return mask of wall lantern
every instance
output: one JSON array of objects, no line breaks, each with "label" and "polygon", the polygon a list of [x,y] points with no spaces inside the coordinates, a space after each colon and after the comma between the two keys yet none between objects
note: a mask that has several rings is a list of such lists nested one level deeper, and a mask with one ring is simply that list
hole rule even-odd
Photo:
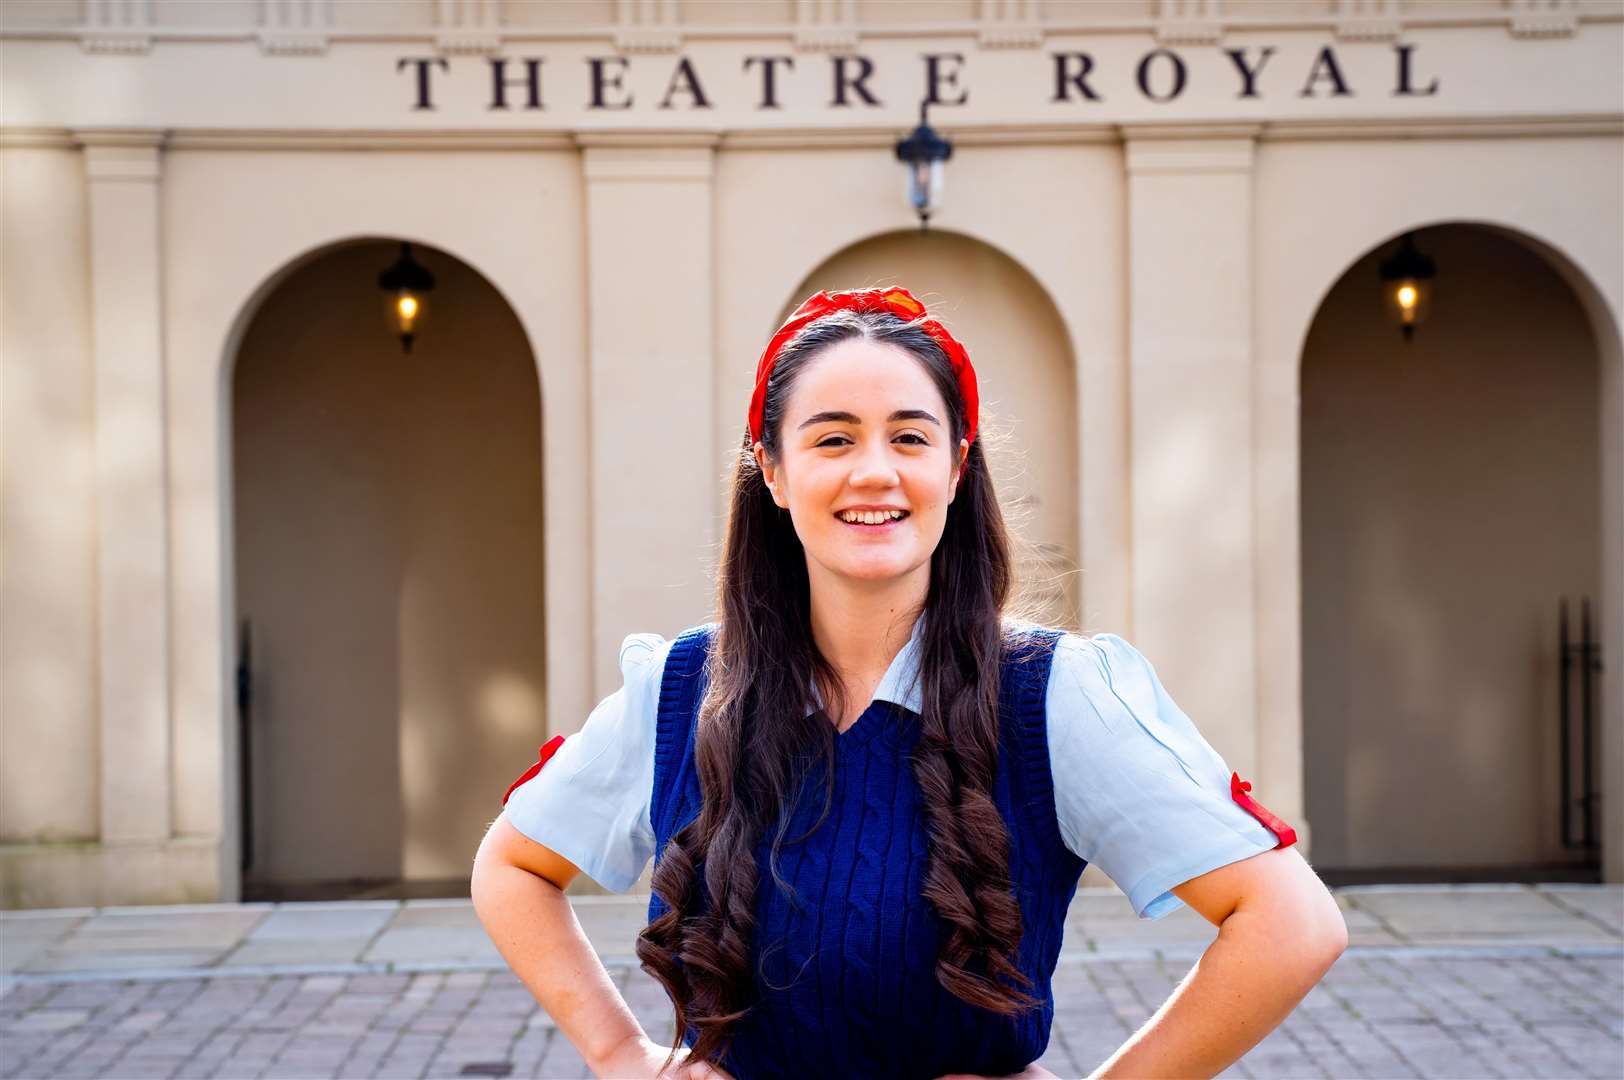
[{"label": "wall lantern", "polygon": [[896,156],[906,167],[905,195],[908,205],[918,213],[922,231],[926,231],[929,215],[938,208],[944,184],[943,164],[952,154],[952,145],[927,125],[926,115],[929,99],[920,103],[920,123],[908,137],[897,141]]},{"label": "wall lantern", "polygon": [[1413,242],[1414,233],[1404,233],[1399,251],[1380,263],[1379,271],[1383,286],[1385,303],[1391,314],[1398,320],[1406,343],[1412,341],[1415,325],[1424,320],[1429,310],[1431,289],[1430,280],[1436,275],[1436,266],[1433,260],[1416,249]]},{"label": "wall lantern", "polygon": [[400,338],[404,354],[410,354],[415,335],[424,318],[424,294],[435,286],[434,275],[413,259],[410,242],[402,242],[400,257],[378,275],[378,286],[385,293],[386,315],[390,327]]}]

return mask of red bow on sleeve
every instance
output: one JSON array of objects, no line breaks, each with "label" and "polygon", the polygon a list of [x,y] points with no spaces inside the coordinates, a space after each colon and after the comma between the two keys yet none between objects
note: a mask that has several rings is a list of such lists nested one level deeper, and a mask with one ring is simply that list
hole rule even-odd
[{"label": "red bow on sleeve", "polygon": [[566,737],[562,735],[556,735],[541,747],[538,752],[538,760],[510,785],[502,798],[503,807],[514,790],[537,775],[540,770],[563,743]]},{"label": "red bow on sleeve", "polygon": [[1231,793],[1235,802],[1254,816],[1274,833],[1280,839],[1277,848],[1288,846],[1296,842],[1297,838],[1295,830],[1282,819],[1256,801],[1248,793],[1252,787],[1251,782],[1241,780],[1236,772],[1232,772],[1231,785]]}]

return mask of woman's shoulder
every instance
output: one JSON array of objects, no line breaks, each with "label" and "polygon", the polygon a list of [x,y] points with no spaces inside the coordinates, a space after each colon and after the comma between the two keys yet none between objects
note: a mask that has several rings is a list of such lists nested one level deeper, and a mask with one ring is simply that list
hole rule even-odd
[{"label": "woman's shoulder", "polygon": [[1129,641],[1112,631],[1084,631],[1019,619],[1004,619],[1006,647],[1012,660],[1043,660],[1052,653],[1049,679],[1052,691],[1059,691],[1062,685],[1071,692],[1091,696],[1100,693],[1108,694],[1123,682],[1155,677],[1152,665]]},{"label": "woman's shoulder", "polygon": [[1063,653],[1073,655],[1101,655],[1125,648],[1131,648],[1123,639],[1110,632],[1087,632],[1017,617],[1006,617],[1001,622],[1006,643],[1011,647],[1052,647],[1058,657]]},{"label": "woman's shoulder", "polygon": [[707,654],[719,623],[707,622],[688,626],[669,639],[658,632],[633,632],[624,637],[618,650],[618,665],[628,681],[639,676],[646,681],[658,682],[672,655],[687,656],[699,659]]}]

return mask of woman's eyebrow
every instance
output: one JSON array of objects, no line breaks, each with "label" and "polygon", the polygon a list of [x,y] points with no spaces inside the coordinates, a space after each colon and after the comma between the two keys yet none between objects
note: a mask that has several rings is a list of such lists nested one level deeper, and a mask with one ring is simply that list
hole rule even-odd
[{"label": "woman's eyebrow", "polygon": [[[838,410],[828,410],[813,414],[797,426],[799,430],[823,422],[841,422],[860,425],[862,421],[854,413]],[[887,419],[887,423],[905,420],[923,420],[941,426],[940,421],[932,414],[925,410],[917,409],[905,409],[894,411]]]}]

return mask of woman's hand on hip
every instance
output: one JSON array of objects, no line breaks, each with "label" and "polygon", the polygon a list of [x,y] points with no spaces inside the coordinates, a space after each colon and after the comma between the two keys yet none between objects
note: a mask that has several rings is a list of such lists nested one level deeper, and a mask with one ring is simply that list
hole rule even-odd
[{"label": "woman's hand on hip", "polygon": [[707,1062],[690,1060],[690,1050],[687,1046],[680,1047],[670,1066],[660,1072],[660,1067],[667,1059],[669,1047],[660,1045],[645,1036],[627,1039],[607,1058],[596,1064],[594,1070],[599,1077],[608,1080],[627,1078],[634,1080],[735,1080],[728,1072]]}]

